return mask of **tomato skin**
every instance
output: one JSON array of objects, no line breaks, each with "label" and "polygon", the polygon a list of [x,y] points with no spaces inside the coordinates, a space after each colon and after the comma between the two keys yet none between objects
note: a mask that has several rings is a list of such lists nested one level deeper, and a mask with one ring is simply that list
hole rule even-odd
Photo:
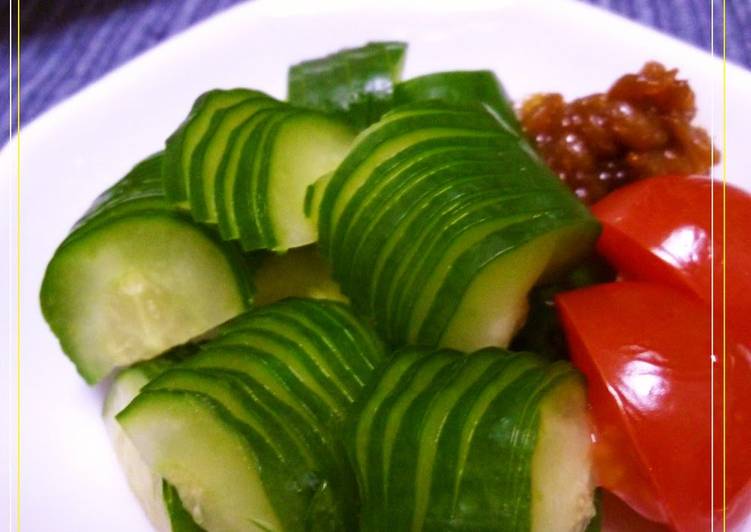
[{"label": "tomato skin", "polygon": [[602,507],[603,517],[602,532],[669,532],[670,529],[665,525],[646,520],[614,495],[606,491],[603,491],[602,498]]},{"label": "tomato skin", "polygon": [[[705,531],[721,523],[722,489],[722,442],[721,359],[714,364],[715,402],[711,398],[712,369],[709,307],[691,295],[671,287],[637,282],[620,282],[589,287],[557,295],[556,301],[574,364],[587,376],[589,402],[593,417],[596,442],[594,457],[600,484],[649,519],[667,523],[678,531]],[[728,529],[732,530],[751,509],[751,454],[748,443],[751,436],[751,353],[728,335],[726,353],[727,473]],[[712,413],[715,421],[715,500],[712,508]]]},{"label": "tomato skin", "polygon": [[[751,213],[751,194],[728,184],[725,190],[726,204],[723,210],[723,183],[700,176],[662,176],[642,180],[615,191],[593,206],[592,211],[604,226],[597,250],[628,279],[649,281],[674,286],[690,292],[706,303],[712,303],[712,270],[714,265],[714,303],[717,314],[722,308],[723,250],[725,254],[725,271],[727,320],[740,333],[751,330]],[[725,216],[726,237],[723,241],[723,211]],[[751,340],[751,331],[745,337]]]}]

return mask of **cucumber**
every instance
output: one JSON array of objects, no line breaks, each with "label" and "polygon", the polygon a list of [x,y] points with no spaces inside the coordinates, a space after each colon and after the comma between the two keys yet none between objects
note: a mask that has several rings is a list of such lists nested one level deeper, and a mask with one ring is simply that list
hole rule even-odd
[{"label": "cucumber", "polygon": [[323,259],[315,246],[306,246],[290,250],[286,253],[278,255],[273,253],[263,252],[258,258],[259,263],[254,272],[255,295],[253,303],[257,306],[263,306],[290,297],[298,297],[333,300],[347,302],[346,298],[341,292],[339,286],[332,278],[329,264]]},{"label": "cucumber", "polygon": [[351,151],[330,178],[315,187],[326,186],[318,207],[319,245],[332,264],[332,274],[357,311],[373,320],[385,339],[393,345],[416,344],[474,350],[487,346],[506,346],[523,322],[527,311],[527,294],[534,285],[564,273],[570,266],[589,253],[600,228],[596,221],[540,160],[521,137],[497,115],[475,105],[461,106],[435,101],[426,101],[399,107],[358,136]]},{"label": "cucumber", "polygon": [[477,71],[455,71],[432,73],[407,80],[397,84],[394,88],[394,104],[399,105],[428,100],[440,100],[454,104],[481,103],[486,104],[498,114],[504,124],[521,136],[521,126],[513,108],[512,103],[499,79],[492,71],[484,70]]},{"label": "cucumber", "polygon": [[188,116],[173,134],[167,139],[162,164],[165,195],[167,199],[175,205],[185,209],[189,208],[191,176],[192,169],[191,164],[194,150],[200,144],[205,133],[209,130],[212,118],[217,111],[236,104],[246,99],[264,96],[260,92],[239,88],[228,90],[211,90],[201,95],[195,102]]},{"label": "cucumber", "polygon": [[194,219],[201,222],[214,223],[218,222],[215,196],[215,184],[218,172],[230,139],[235,130],[248,121],[260,110],[280,105],[277,101],[265,95],[246,99],[230,107],[218,111],[213,115],[208,129],[192,154],[190,165],[190,210]]},{"label": "cucumber", "polygon": [[339,219],[346,207],[347,202],[366,181],[377,166],[386,160],[420,141],[442,137],[449,137],[467,133],[491,133],[498,127],[496,121],[488,115],[465,110],[449,109],[442,105],[413,105],[397,109],[385,115],[383,119],[363,132],[355,139],[351,151],[334,172],[327,184],[319,206],[318,219],[320,244],[324,250],[328,250],[338,226]]},{"label": "cucumber", "polygon": [[[282,518],[274,509],[275,498],[284,499],[284,493],[268,493],[264,481],[273,476],[295,482],[284,470],[260,469],[258,452],[250,443],[257,443],[261,453],[268,453],[258,435],[237,420],[217,402],[199,393],[160,390],[140,393],[129,406],[117,416],[118,421],[149,467],[175,486],[185,506],[199,525],[210,531],[283,530]],[[265,466],[274,460],[264,460]]]},{"label": "cucumber", "polygon": [[174,349],[160,357],[134,365],[118,373],[111,384],[104,402],[103,413],[103,420],[117,457],[122,467],[129,485],[156,530],[168,532],[194,532],[202,529],[195,524],[189,514],[185,511],[175,490],[157,474],[153,473],[117,423],[115,416],[134,399],[147,383],[183,359],[193,354],[198,348],[193,345],[186,345]]},{"label": "cucumber", "polygon": [[305,216],[304,207],[305,194],[307,187],[324,174],[335,168],[347,154],[354,138],[352,130],[322,114],[312,113],[305,113],[296,116],[283,126],[277,137],[273,150],[270,154],[270,166],[265,191],[268,204],[269,220],[272,227],[275,243],[267,246],[276,251],[280,251],[312,243],[317,240],[317,231],[315,225]]},{"label": "cucumber", "polygon": [[[118,422],[150,468],[171,486],[197,524],[209,530],[306,530],[339,531],[355,529],[357,516],[356,481],[348,462],[340,434],[348,410],[386,356],[380,340],[341,303],[320,300],[286,299],[238,316],[214,330],[214,337],[201,344],[196,354],[164,372],[146,385],[135,399],[117,416]],[[220,494],[233,493],[225,499]]]},{"label": "cucumber", "polygon": [[338,114],[355,127],[361,129],[378,120],[382,114],[391,108],[392,104],[394,85],[400,80],[403,68],[407,45],[401,42],[371,42],[362,47],[342,50],[336,53],[317,59],[305,61],[290,67],[288,75],[288,100],[292,104],[330,113]]},{"label": "cucumber", "polygon": [[261,160],[253,155],[260,145],[261,130],[258,126],[265,122],[270,115],[269,110],[260,110],[233,131],[228,140],[224,155],[221,160],[215,183],[214,199],[218,225],[222,238],[229,240],[235,240],[240,237],[240,233],[235,215],[235,183],[251,179],[255,168]]},{"label": "cucumber", "polygon": [[205,530],[197,524],[196,524],[189,512],[185,509],[183,504],[176,489],[167,482],[162,480],[163,491],[162,489],[162,496],[169,515],[171,530],[173,532],[201,532]]},{"label": "cucumber", "polygon": [[222,242],[210,231],[195,224],[184,215],[170,208],[161,190],[162,155],[156,155],[140,164],[96,201],[56,251],[46,270],[40,293],[42,311],[50,327],[84,379],[91,384],[99,381],[113,369],[153,357],[175,345],[181,344],[247,309],[253,296],[247,261],[232,244]]},{"label": "cucumber", "polygon": [[591,256],[564,277],[553,282],[536,287],[530,294],[529,300],[530,308],[527,319],[523,327],[513,339],[510,348],[517,351],[531,351],[543,356],[549,360],[565,359],[569,356],[568,349],[563,329],[557,314],[554,299],[555,295],[562,292],[600,283],[614,282],[616,278],[616,272],[602,259],[597,256]]},{"label": "cucumber", "polygon": [[[316,224],[306,216],[304,207],[306,188],[321,176],[335,168],[348,151],[355,133],[344,121],[316,111],[295,107],[255,91],[216,91],[202,95],[194,106],[194,110],[168,141],[165,156],[170,163],[163,165],[164,185],[170,199],[178,206],[188,208],[194,220],[219,226],[220,235],[226,239],[237,239],[245,251],[266,249],[279,252],[316,242]],[[169,172],[179,170],[182,174],[176,178],[169,177]],[[184,183],[184,191],[178,191],[177,183]]]},{"label": "cucumber", "polygon": [[566,363],[545,364],[535,355],[490,348],[469,355],[449,350],[434,351],[424,348],[405,348],[396,354],[363,393],[349,414],[345,437],[347,451],[356,472],[362,500],[361,525],[362,531],[411,530],[583,531],[595,513],[588,422],[583,378]]}]

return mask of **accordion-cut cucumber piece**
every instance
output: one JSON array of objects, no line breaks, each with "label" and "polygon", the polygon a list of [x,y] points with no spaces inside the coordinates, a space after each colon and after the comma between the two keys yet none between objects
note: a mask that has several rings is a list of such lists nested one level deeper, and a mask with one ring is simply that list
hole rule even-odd
[{"label": "accordion-cut cucumber piece", "polygon": [[[322,175],[334,169],[347,153],[356,133],[343,120],[315,111],[295,107],[254,91],[212,91],[199,98],[192,113],[168,142],[166,157],[170,162],[163,167],[165,188],[178,206],[187,206],[196,221],[218,225],[222,238],[238,240],[245,251],[268,249],[280,252],[315,242],[317,238],[316,224],[305,215],[305,196],[307,188]],[[168,173],[176,168],[185,175],[179,178],[170,178]],[[185,202],[174,183],[185,183]]]},{"label": "accordion-cut cucumber piece", "polygon": [[269,154],[270,164],[266,186],[258,192],[267,199],[270,225],[272,226],[275,243],[269,248],[279,251],[312,243],[317,240],[317,230],[313,222],[306,217],[304,211],[305,194],[308,187],[322,175],[334,169],[347,154],[354,138],[354,134],[351,129],[321,114],[307,113],[295,116],[283,125],[275,141],[273,151]]},{"label": "accordion-cut cucumber piece", "polygon": [[139,165],[112,189],[103,195],[56,251],[47,268],[41,290],[41,307],[46,320],[82,376],[89,383],[97,382],[115,368],[153,357],[173,346],[181,344],[247,309],[252,297],[248,265],[234,245],[222,242],[213,234],[162,203],[162,193],[153,189],[158,180],[148,172],[159,173],[161,155]]},{"label": "accordion-cut cucumber piece", "polygon": [[[197,353],[152,380],[117,419],[148,465],[168,482],[197,524],[211,530],[270,530],[302,531],[306,530],[339,531],[355,529],[357,516],[356,482],[343,447],[341,432],[347,412],[385,358],[384,348],[376,335],[341,303],[320,300],[288,299],[245,313],[215,329],[213,338],[199,345]],[[249,510],[227,504],[217,495],[224,490],[242,490],[244,495],[233,500]],[[256,476],[238,470],[237,477],[225,472],[210,473],[212,467],[224,469],[250,468]],[[166,428],[159,428],[157,418]]]},{"label": "accordion-cut cucumber piece", "polygon": [[378,120],[380,116],[392,106],[394,84],[401,79],[407,45],[401,42],[371,42],[362,47],[342,50],[322,58],[305,61],[290,67],[288,75],[288,99],[292,104],[325,112],[338,114],[355,127],[361,129]]},{"label": "accordion-cut cucumber piece", "polygon": [[233,131],[228,140],[224,155],[222,158],[215,182],[214,199],[219,231],[223,239],[239,239],[240,233],[235,214],[235,192],[236,184],[245,181],[250,181],[257,167],[260,167],[260,158],[255,156],[256,150],[260,148],[263,129],[260,125],[265,124],[272,111],[268,109],[263,109],[253,114],[253,116]]},{"label": "accordion-cut cucumber piece", "polygon": [[172,530],[169,513],[163,497],[163,479],[153,472],[127,437],[115,419],[116,415],[131,402],[147,382],[172,364],[161,362],[161,359],[154,359],[123,370],[114,379],[104,403],[103,415],[104,423],[116,454],[131,489],[155,529],[162,532]]},{"label": "accordion-cut cucumber piece", "polygon": [[267,491],[264,479],[275,474],[287,478],[281,471],[261,470],[256,453],[249,440],[260,441],[259,437],[235,418],[217,402],[202,394],[188,392],[159,390],[143,392],[116,418],[147,464],[176,488],[185,507],[200,526],[210,531],[284,530],[282,518],[274,509],[273,495]]},{"label": "accordion-cut cucumber piece", "polygon": [[327,184],[319,206],[319,241],[324,249],[333,244],[334,234],[338,227],[339,220],[348,202],[357,191],[368,179],[377,166],[398,153],[421,141],[435,138],[456,136],[461,134],[482,131],[489,132],[498,127],[497,122],[488,115],[462,110],[448,109],[443,105],[430,104],[424,105],[420,104],[397,109],[384,116],[382,120],[358,135],[348,155],[335,170]]},{"label": "accordion-cut cucumber piece", "polygon": [[155,529],[164,532],[192,532],[202,530],[184,509],[178,495],[172,487],[150,469],[123,431],[114,417],[133,400],[147,383],[196,351],[197,347],[191,344],[176,348],[157,358],[139,363],[123,370],[116,375],[111,384],[104,402],[103,413],[103,420],[117,457],[125,474],[129,485]]},{"label": "accordion-cut cucumber piece", "polygon": [[521,127],[514,111],[512,103],[499,79],[492,71],[484,70],[476,71],[453,71],[433,73],[409,79],[396,85],[394,89],[394,105],[399,105],[428,100],[440,100],[454,104],[484,103],[494,110],[508,127],[517,132],[521,133]]},{"label": "accordion-cut cucumber piece", "polygon": [[457,351],[407,348],[397,353],[368,387],[350,413],[346,437],[347,450],[357,474],[362,500],[361,531],[416,530],[582,532],[595,514],[591,459],[591,445],[583,380],[567,363],[544,364],[538,357],[527,353],[513,353],[493,348],[466,355]]},{"label": "accordion-cut cucumber piece", "polygon": [[319,244],[331,262],[333,275],[357,311],[373,319],[378,329],[392,345],[415,344],[470,350],[507,344],[525,319],[528,291],[538,282],[560,274],[589,252],[599,230],[597,222],[539,159],[520,136],[497,116],[478,106],[459,106],[432,100],[397,108],[358,136],[352,150],[329,179],[318,208]]},{"label": "accordion-cut cucumber piece", "polygon": [[264,96],[260,92],[239,88],[228,90],[211,90],[201,95],[195,102],[188,116],[176,131],[167,139],[164,154],[162,170],[165,194],[168,200],[177,206],[185,209],[189,208],[191,176],[191,164],[194,151],[199,144],[210,127],[211,121],[217,111],[236,104],[246,99]]},{"label": "accordion-cut cucumber piece", "polygon": [[269,97],[260,96],[246,99],[235,105],[217,111],[212,118],[209,128],[191,156],[190,169],[190,210],[194,219],[202,222],[217,223],[217,214],[216,201],[214,196],[216,189],[215,181],[222,161],[226,154],[227,147],[234,131],[247,121],[251,120],[254,114],[263,109],[278,106],[279,102]]}]

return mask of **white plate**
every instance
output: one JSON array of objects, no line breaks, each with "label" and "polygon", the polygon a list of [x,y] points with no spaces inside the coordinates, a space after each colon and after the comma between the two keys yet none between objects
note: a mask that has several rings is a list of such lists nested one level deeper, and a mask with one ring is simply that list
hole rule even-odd
[{"label": "white plate", "polygon": [[[37,296],[45,265],[74,221],[100,191],[124,174],[138,159],[158,149],[200,92],[215,87],[250,86],[284,97],[286,69],[291,63],[371,40],[398,39],[410,42],[406,76],[447,69],[493,68],[516,100],[536,91],[559,91],[571,97],[605,89],[619,75],[637,70],[650,58],[680,69],[697,93],[700,123],[721,140],[722,64],[703,52],[645,28],[583,4],[562,1],[530,2],[484,2],[473,0],[411,3],[408,8],[386,1],[375,5],[316,2],[261,2],[238,5],[150,51],[61,104],[22,131],[21,273],[22,384],[21,477],[22,529],[28,531],[134,531],[150,529],[119,471],[99,417],[103,390],[87,388],[63,354],[40,315]],[[751,74],[733,66],[728,66],[728,142],[725,154],[729,180],[751,188],[751,151],[745,148],[751,120]],[[15,143],[0,153],[4,192],[15,199]],[[12,211],[3,223],[2,239],[15,234]],[[9,263],[14,276],[13,261],[2,261],[3,275]],[[4,321],[13,327],[14,311]],[[14,376],[14,368],[1,367]]]}]

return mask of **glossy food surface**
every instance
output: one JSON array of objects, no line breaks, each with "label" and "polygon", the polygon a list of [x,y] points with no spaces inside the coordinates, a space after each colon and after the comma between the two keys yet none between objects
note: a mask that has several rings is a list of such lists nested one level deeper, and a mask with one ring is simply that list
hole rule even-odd
[{"label": "glossy food surface", "polygon": [[598,93],[566,102],[560,93],[539,94],[531,97],[521,107],[521,121],[526,134],[551,168],[587,203],[592,203],[623,184],[647,177],[669,173],[686,174],[707,172],[719,159],[719,152],[713,150],[709,135],[705,130],[692,124],[696,111],[694,93],[686,80],[678,79],[678,69],[669,70],[658,62],[649,62],[638,73],[625,75],[618,79],[606,93]]},{"label": "glossy food surface", "polygon": [[[725,277],[727,320],[747,341],[751,338],[751,267],[751,194],[730,185],[726,186],[724,210],[722,183],[698,176],[663,176],[642,181],[616,191],[595,205],[593,211],[603,225],[603,232],[598,243],[598,251],[626,277],[675,286],[689,292],[708,305],[714,298],[715,319],[721,323],[723,270]],[[723,209],[725,216],[725,234],[723,238]],[[714,268],[714,294],[711,288]]]},{"label": "glossy food surface", "polygon": [[[586,374],[589,384],[588,393],[597,439],[595,461],[600,483],[648,518],[669,523],[679,531],[709,530],[713,515],[715,525],[721,522],[721,497],[710,500],[713,465],[715,486],[722,485],[722,453],[715,453],[712,465],[712,427],[714,422],[714,449],[722,449],[722,389],[723,357],[719,353],[713,365],[709,310],[707,306],[675,289],[646,283],[623,282],[595,286],[559,295],[557,301],[566,332],[574,364]],[[727,515],[731,529],[749,509],[751,462],[747,449],[751,436],[751,390],[748,385],[751,374],[750,353],[729,335],[725,353],[726,397]],[[713,403],[711,384],[716,392]]]}]

